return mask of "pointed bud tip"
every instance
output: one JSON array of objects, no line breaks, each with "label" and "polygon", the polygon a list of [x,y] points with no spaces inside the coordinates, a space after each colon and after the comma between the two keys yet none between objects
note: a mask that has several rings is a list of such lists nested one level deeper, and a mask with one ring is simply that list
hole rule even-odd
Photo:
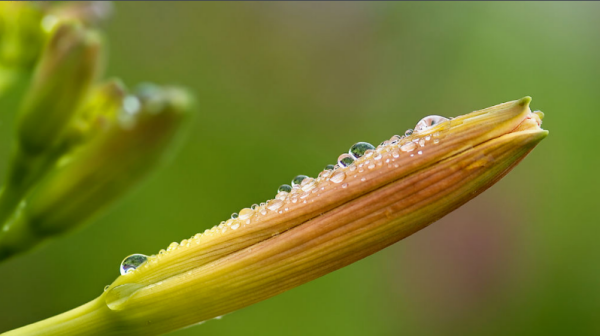
[{"label": "pointed bud tip", "polygon": [[517,104],[521,106],[528,107],[532,99],[530,96],[527,96],[522,98],[517,101]]}]

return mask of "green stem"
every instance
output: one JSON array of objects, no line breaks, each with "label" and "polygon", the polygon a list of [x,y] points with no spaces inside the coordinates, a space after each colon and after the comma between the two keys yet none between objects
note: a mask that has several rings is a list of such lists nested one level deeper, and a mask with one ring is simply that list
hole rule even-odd
[{"label": "green stem", "polygon": [[119,335],[118,320],[114,319],[114,315],[110,309],[106,305],[102,297],[100,297],[92,301],[79,307],[56,316],[1,334],[3,336],[34,336],[38,335],[51,336],[63,336],[86,335],[90,336],[99,335]]},{"label": "green stem", "polygon": [[20,206],[25,206],[24,200],[27,194],[34,184],[40,180],[50,169],[62,152],[58,151],[42,156],[29,156],[21,151],[17,148],[14,152],[10,167],[6,177],[6,182],[0,193],[0,261],[6,259],[15,254],[29,250],[43,240],[46,235],[35,231],[30,225]]}]

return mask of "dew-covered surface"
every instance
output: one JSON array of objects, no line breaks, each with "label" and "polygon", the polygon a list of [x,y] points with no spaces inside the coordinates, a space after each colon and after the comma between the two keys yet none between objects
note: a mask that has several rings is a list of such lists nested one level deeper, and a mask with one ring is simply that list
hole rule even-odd
[{"label": "dew-covered surface", "polygon": [[[348,153],[343,153],[334,169],[325,169],[314,178],[306,175],[298,175],[291,180],[291,185],[282,185],[273,199],[242,209],[217,225],[180,242],[174,242],[157,254],[148,257],[148,261],[135,271],[128,272],[111,286],[117,286],[121,283],[127,283],[128,276],[141,272],[135,279],[139,283],[152,283],[165,278],[185,273],[200,266],[278,235],[338,206],[448,157],[513,130],[528,116],[537,116],[528,109],[529,98],[506,103],[451,119],[435,116],[425,117],[418,122],[416,130],[407,136],[394,135],[376,147],[362,141],[351,146]],[[484,166],[487,159],[482,158],[478,167]],[[481,124],[481,120],[490,120],[495,122]],[[160,262],[164,259],[177,262]],[[538,127],[536,122],[532,127]]]}]

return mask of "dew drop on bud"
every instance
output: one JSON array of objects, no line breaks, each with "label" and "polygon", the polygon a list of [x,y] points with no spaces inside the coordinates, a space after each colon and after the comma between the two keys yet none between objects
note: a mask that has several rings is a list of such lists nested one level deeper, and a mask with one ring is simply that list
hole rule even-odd
[{"label": "dew drop on bud", "polygon": [[331,164],[328,165],[323,169],[327,170],[331,170],[335,169],[335,165]]},{"label": "dew drop on bud", "polygon": [[369,143],[365,142],[359,142],[355,144],[350,148],[349,153],[354,159],[357,159],[363,156],[367,150],[374,150],[375,148],[374,146]]},{"label": "dew drop on bud", "polygon": [[270,201],[267,205],[267,208],[270,210],[274,211],[278,209],[283,205],[283,201],[275,199],[275,200]]},{"label": "dew drop on bud", "polygon": [[418,146],[413,142],[408,142],[400,147],[401,150],[405,152],[409,152],[414,150]]},{"label": "dew drop on bud", "polygon": [[331,176],[330,180],[331,181],[335,183],[340,183],[345,179],[346,175],[343,171],[340,171],[336,173]]},{"label": "dew drop on bud", "polygon": [[292,188],[290,185],[284,184],[280,186],[277,191],[278,193],[283,191],[284,192],[291,192]]},{"label": "dew drop on bud", "polygon": [[120,266],[120,271],[121,275],[124,275],[134,270],[147,261],[148,257],[146,255],[140,254],[134,254],[127,256],[122,262]]},{"label": "dew drop on bud", "polygon": [[402,136],[396,135],[395,135],[391,137],[389,141],[390,141],[390,144],[394,145],[398,143],[402,138]]},{"label": "dew drop on bud", "polygon": [[423,118],[419,121],[415,127],[415,130],[419,132],[425,130],[445,121],[447,121],[450,119],[440,116],[436,115],[432,115]]},{"label": "dew drop on bud", "polygon": [[249,208],[245,208],[241,210],[239,214],[239,218],[240,220],[244,220],[248,219],[254,214],[254,210],[253,210]]},{"label": "dew drop on bud", "polygon": [[332,172],[331,170],[324,170],[320,173],[319,174],[319,178],[325,179],[326,178],[330,176]]},{"label": "dew drop on bud", "polygon": [[300,184],[301,188],[302,187],[310,183],[315,180],[312,178],[308,177],[304,179],[303,179],[301,183]]},{"label": "dew drop on bud", "polygon": [[297,175],[292,181],[292,187],[297,186],[299,186],[304,179],[308,177],[309,176],[303,175]]},{"label": "dew drop on bud", "polygon": [[413,134],[413,129],[409,129],[405,131],[405,136],[409,136]]},{"label": "dew drop on bud", "polygon": [[345,167],[353,163],[354,162],[354,158],[349,154],[343,154],[338,157],[338,162],[339,166],[344,167]]},{"label": "dew drop on bud", "polygon": [[232,213],[231,218],[232,219],[237,219],[239,215],[237,214],[239,213]]}]

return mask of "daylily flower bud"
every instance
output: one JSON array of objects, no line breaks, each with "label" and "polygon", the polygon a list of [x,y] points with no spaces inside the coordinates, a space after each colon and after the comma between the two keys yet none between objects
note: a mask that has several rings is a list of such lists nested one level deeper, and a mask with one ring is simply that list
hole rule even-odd
[{"label": "daylily flower bud", "polygon": [[0,67],[11,68],[32,68],[37,59],[45,40],[45,35],[40,25],[42,19],[44,14],[40,4],[22,1],[2,1],[0,4]]},{"label": "daylily flower bud", "polygon": [[291,289],[370,255],[420,230],[468,201],[498,181],[522,160],[548,133],[540,128],[543,114],[529,110],[529,97],[451,119],[435,116],[425,117],[407,137],[395,136],[376,148],[363,142],[351,147],[350,153],[341,155],[338,168],[325,170],[316,178],[301,176],[294,179],[293,187],[282,188],[275,198],[259,206],[243,209],[230,219],[203,233],[171,245],[154,256],[133,255],[125,259],[121,268],[122,275],[115,280],[100,297],[87,304],[58,316],[9,332],[7,336],[34,335],[158,335],[223,315]]},{"label": "daylily flower bud", "polygon": [[[187,92],[174,88],[155,88],[150,97],[132,95],[124,97],[119,111],[113,115],[96,113],[93,108],[80,116],[85,129],[82,134],[90,133],[83,143],[60,159],[55,167],[36,183],[8,224],[0,234],[0,259],[29,248],[50,236],[67,231],[91,218],[112,203],[153,170],[168,150],[177,134],[191,107],[191,101]],[[110,91],[116,88],[110,85],[102,89]],[[104,103],[112,104],[110,99]],[[103,94],[97,93],[101,99]]]},{"label": "daylily flower bud", "polygon": [[85,30],[77,23],[65,23],[56,28],[42,55],[17,120],[16,140],[0,198],[0,222],[4,222],[31,187],[54,163],[74,118],[82,102],[87,96],[98,71],[100,60],[100,40],[98,34]]},{"label": "daylily flower bud", "polygon": [[17,130],[19,146],[20,150],[28,155],[36,155],[47,150],[56,144],[75,114],[99,71],[101,42],[99,37],[96,33],[86,30],[76,23],[66,23],[57,28],[42,55],[34,76],[31,87],[25,98],[19,118]]}]

